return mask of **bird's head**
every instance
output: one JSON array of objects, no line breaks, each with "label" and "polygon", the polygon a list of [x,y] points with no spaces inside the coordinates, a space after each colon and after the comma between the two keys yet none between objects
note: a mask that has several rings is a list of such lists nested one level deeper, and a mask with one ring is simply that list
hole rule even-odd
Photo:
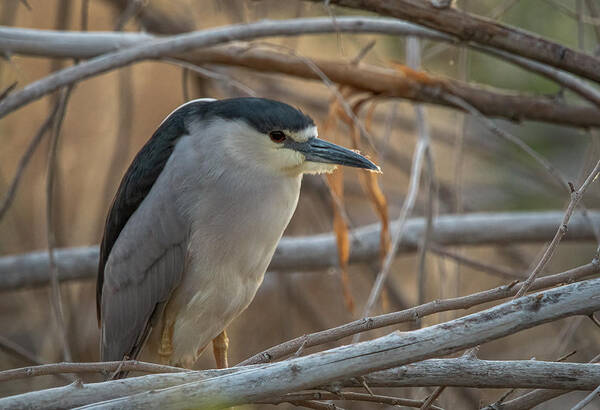
[{"label": "bird's head", "polygon": [[379,171],[379,167],[358,153],[319,138],[317,128],[311,118],[297,109],[281,102],[259,98],[235,98],[202,103],[203,126],[209,125],[212,130],[211,134],[217,136],[225,154],[241,165],[261,168],[272,172],[296,175],[307,173],[317,173],[330,172],[340,165]]}]

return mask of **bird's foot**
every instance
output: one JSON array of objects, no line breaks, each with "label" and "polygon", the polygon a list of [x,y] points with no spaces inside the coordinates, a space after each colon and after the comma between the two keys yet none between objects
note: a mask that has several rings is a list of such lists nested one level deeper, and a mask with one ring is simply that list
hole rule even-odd
[{"label": "bird's foot", "polygon": [[161,337],[160,348],[159,346],[158,355],[160,356],[162,364],[170,364],[170,358],[173,353],[172,339],[173,337],[173,323],[169,324],[165,324]]}]

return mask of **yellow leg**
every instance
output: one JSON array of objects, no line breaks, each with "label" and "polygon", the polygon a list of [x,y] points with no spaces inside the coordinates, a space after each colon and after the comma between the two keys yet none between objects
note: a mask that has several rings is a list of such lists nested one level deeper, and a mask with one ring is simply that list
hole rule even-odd
[{"label": "yellow leg", "polygon": [[170,364],[170,358],[173,352],[172,340],[173,336],[173,327],[174,323],[165,323],[161,336],[161,340],[159,349],[158,353],[161,359],[161,364]]},{"label": "yellow leg", "polygon": [[213,341],[213,351],[217,367],[218,368],[228,368],[227,350],[228,352],[229,339],[224,329]]}]

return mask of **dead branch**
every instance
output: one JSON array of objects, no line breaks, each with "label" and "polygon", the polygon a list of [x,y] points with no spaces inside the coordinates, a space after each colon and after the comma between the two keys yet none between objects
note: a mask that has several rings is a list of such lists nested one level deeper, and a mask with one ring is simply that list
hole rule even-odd
[{"label": "dead branch", "polygon": [[[432,240],[437,246],[452,245],[496,245],[520,243],[541,242],[550,240],[563,216],[562,212],[543,212],[493,213],[479,213],[438,216],[434,222]],[[273,271],[293,271],[314,270],[337,266],[337,250],[334,236],[330,232],[306,237],[283,237],[275,253],[269,269]],[[7,290],[47,285],[49,268],[47,252],[33,252],[20,255],[0,257],[0,290]],[[59,249],[55,250],[55,257],[61,280],[73,280],[95,277],[98,260],[98,248],[94,246]],[[350,233],[351,243],[350,263],[371,262],[379,256],[380,227],[378,223],[361,227]],[[407,221],[404,234],[398,250],[399,253],[414,252],[417,248],[418,242],[425,229],[426,221],[422,218],[414,218]],[[595,240],[592,228],[581,214],[575,213],[571,219],[565,240]],[[600,224],[600,212],[590,212],[589,217],[594,224]],[[392,233],[397,230],[397,225],[391,224]]]},{"label": "dead branch", "polygon": [[38,376],[61,374],[70,373],[74,374],[114,372],[118,369],[125,372],[167,373],[188,371],[185,369],[152,363],[141,362],[134,360],[126,361],[81,363],[65,362],[61,363],[43,364],[14,369],[0,371],[0,382]]},{"label": "dead branch", "polygon": [[[336,380],[419,361],[430,357],[448,354],[529,328],[544,323],[573,315],[586,314],[600,309],[600,299],[596,297],[600,279],[592,279],[516,299],[496,307],[445,323],[406,333],[395,332],[386,336],[358,344],[332,349],[322,352],[273,364],[268,364],[236,371],[225,375],[154,391],[150,394],[142,393],[98,403],[96,398],[88,394],[88,403],[96,403],[89,408],[121,408],[125,405],[130,406],[146,407],[150,405],[171,408],[183,406],[209,406],[217,408],[258,401],[275,396],[330,383]],[[7,402],[10,398],[0,402],[0,406],[10,405],[17,402]]]},{"label": "dead branch", "polygon": [[[534,388],[584,390],[593,390],[600,377],[600,366],[589,364],[534,361],[490,361],[460,357],[453,359],[431,359],[365,375],[364,379],[369,386],[382,388],[389,387],[408,387],[446,385],[454,387],[502,388]],[[160,371],[164,373],[121,380],[87,384],[78,387],[72,384],[39,392],[28,393],[5,399],[5,403],[9,402],[19,406],[30,405],[34,408],[41,408],[61,400],[62,405],[69,408],[83,405],[89,402],[88,394],[98,400],[106,400],[156,389],[174,386],[220,376],[249,368],[241,367],[219,370],[187,371],[180,369],[148,363],[130,361],[122,364],[132,371],[151,372]],[[1,373],[3,380],[13,380],[17,378],[62,372],[83,374],[115,370],[121,362],[109,362],[107,363],[63,363],[5,371]],[[335,381],[335,385],[343,387],[362,387],[362,382],[354,378]],[[560,392],[563,390],[544,390],[548,392]],[[182,372],[166,374],[171,371],[182,370]],[[10,378],[3,377],[12,371]],[[329,385],[320,388],[330,389]]]},{"label": "dead branch", "polygon": [[[276,404],[288,402],[292,403],[303,400],[337,400],[358,401],[385,404],[393,406],[403,406],[407,407],[420,408],[424,401],[409,399],[399,398],[387,396],[352,392],[338,392],[334,393],[323,391],[310,392],[290,393],[279,397],[256,402],[262,404]],[[429,406],[435,410],[444,410],[437,406]]]},{"label": "dead branch", "polygon": [[[298,350],[301,346],[310,347],[339,340],[347,336],[374,329],[410,321],[439,312],[462,309],[467,309],[480,304],[501,299],[515,295],[523,285],[514,282],[510,284],[465,296],[441,300],[437,300],[397,312],[389,313],[373,317],[364,318],[333,328],[296,338],[270,348],[243,361],[239,365],[244,365],[269,362],[290,354]],[[595,262],[568,271],[543,277],[532,283],[536,290],[562,283],[566,283],[600,272],[600,265]]]},{"label": "dead branch", "polygon": [[344,31],[345,32],[383,32],[390,34],[390,25],[376,19],[363,19],[357,18],[343,22],[340,18],[335,24],[329,19],[325,18],[303,19],[295,19],[272,21],[263,21],[255,23],[228,26],[178,35],[143,43],[126,49],[105,54],[74,66],[58,71],[28,85],[24,89],[7,96],[0,104],[0,118],[5,116],[9,113],[62,87],[123,66],[148,59],[155,59],[169,54],[184,53],[197,48],[202,48],[235,41],[262,38],[276,35],[284,36]]},{"label": "dead branch", "polygon": [[[316,58],[313,63],[333,82],[389,97],[404,98],[415,101],[456,107],[440,96],[440,89],[464,99],[485,115],[513,120],[536,120],[582,127],[600,126],[599,110],[593,107],[569,105],[544,97],[536,97],[469,85],[460,81],[428,75],[424,78],[417,76],[408,77],[397,71],[363,64],[359,66]],[[0,50],[19,54],[52,57],[68,57],[89,58],[120,49],[151,42],[157,38],[146,34],[122,33],[100,33],[66,32],[0,27]],[[236,45],[182,53],[166,53],[164,54],[196,65],[215,64],[242,67],[262,72],[280,73],[307,79],[320,80],[319,75],[300,58],[289,54],[276,51],[251,48]],[[389,26],[399,25],[397,32],[404,29],[405,33],[427,38],[430,33],[423,33],[402,25],[402,22],[392,21]]]},{"label": "dead branch", "polygon": [[492,47],[547,64],[552,66],[587,78],[596,81],[600,81],[600,59],[519,29],[479,16],[462,11],[454,7],[449,7],[441,9],[434,7],[430,2],[419,0],[400,0],[396,1],[382,0],[330,0],[332,4],[364,10],[413,22],[457,37],[464,41],[476,43]]},{"label": "dead branch", "polygon": [[544,252],[540,260],[532,271],[515,297],[520,297],[524,295],[538,275],[550,260],[556,251],[560,242],[567,232],[569,221],[575,209],[582,198],[584,193],[597,176],[600,171],[600,161],[598,161],[595,167],[582,184],[578,190],[576,190],[571,186],[572,191],[571,198],[558,229],[552,240]]}]

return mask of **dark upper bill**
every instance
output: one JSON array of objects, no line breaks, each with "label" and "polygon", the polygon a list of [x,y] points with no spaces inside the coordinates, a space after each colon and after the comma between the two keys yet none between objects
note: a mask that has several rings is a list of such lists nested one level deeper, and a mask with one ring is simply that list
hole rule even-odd
[{"label": "dark upper bill", "polygon": [[305,157],[307,161],[334,164],[359,168],[380,172],[380,168],[368,159],[358,153],[327,141],[317,138],[309,138],[306,142],[293,144],[293,148],[302,153]]}]

